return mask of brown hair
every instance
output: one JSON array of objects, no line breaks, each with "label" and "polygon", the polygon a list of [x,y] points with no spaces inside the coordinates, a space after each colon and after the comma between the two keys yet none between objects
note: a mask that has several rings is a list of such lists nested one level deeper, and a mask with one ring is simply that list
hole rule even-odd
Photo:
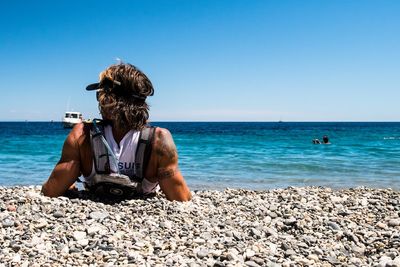
[{"label": "brown hair", "polygon": [[111,87],[103,87],[98,92],[99,109],[104,119],[112,120],[114,126],[120,129],[124,129],[128,130],[132,129],[136,130],[140,130],[146,125],[149,115],[149,107],[144,98],[153,94],[154,90],[151,82],[146,75],[133,65],[125,63],[112,65],[104,71],[100,73],[100,84],[111,83]]}]

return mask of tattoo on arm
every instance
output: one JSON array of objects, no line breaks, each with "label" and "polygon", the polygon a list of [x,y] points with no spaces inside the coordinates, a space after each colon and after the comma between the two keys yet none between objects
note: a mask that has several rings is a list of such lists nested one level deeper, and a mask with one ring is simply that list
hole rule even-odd
[{"label": "tattoo on arm", "polygon": [[168,179],[174,177],[179,171],[177,161],[178,163],[178,155],[177,150],[172,137],[169,131],[161,131],[158,137],[157,146],[155,150],[157,157],[157,176],[158,180]]},{"label": "tattoo on arm", "polygon": [[158,168],[157,173],[157,177],[159,180],[166,179],[173,177],[179,170],[177,167],[171,167],[169,168]]},{"label": "tattoo on arm", "polygon": [[171,136],[166,136],[166,137],[161,139],[157,151],[156,151],[159,156],[163,159],[168,159],[172,161],[176,160],[178,156],[176,147]]}]

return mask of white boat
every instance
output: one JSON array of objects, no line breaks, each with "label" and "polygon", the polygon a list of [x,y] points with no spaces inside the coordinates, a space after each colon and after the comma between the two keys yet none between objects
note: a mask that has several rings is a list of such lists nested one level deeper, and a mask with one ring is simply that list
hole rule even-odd
[{"label": "white boat", "polygon": [[64,113],[66,114],[65,115],[62,120],[63,126],[65,128],[72,128],[74,125],[82,122],[82,114],[79,112],[68,111]]}]

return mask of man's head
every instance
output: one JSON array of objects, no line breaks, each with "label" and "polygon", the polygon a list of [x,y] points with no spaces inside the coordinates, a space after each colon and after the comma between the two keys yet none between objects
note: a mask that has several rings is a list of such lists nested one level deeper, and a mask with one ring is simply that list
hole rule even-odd
[{"label": "man's head", "polygon": [[89,85],[86,89],[89,90],[97,90],[97,99],[99,103],[99,109],[104,119],[112,121],[115,126],[121,129],[132,129],[139,130],[147,123],[149,107],[145,101],[147,96],[153,95],[154,90],[151,82],[144,73],[131,64],[122,63],[120,64],[112,65],[102,72],[100,74],[100,82],[98,83]]}]

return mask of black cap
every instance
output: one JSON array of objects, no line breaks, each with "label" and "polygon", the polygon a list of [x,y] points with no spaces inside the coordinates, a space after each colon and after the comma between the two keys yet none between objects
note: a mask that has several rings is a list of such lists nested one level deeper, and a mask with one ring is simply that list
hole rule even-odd
[{"label": "black cap", "polygon": [[92,83],[94,84],[89,84],[86,88],[86,90],[90,91],[92,90],[96,90],[100,89],[99,86],[100,88],[100,83]]},{"label": "black cap", "polygon": [[[89,84],[85,89],[89,91],[103,89],[112,91],[117,95],[129,96],[139,100],[146,100],[147,96],[141,96],[137,94],[133,93],[130,94],[125,92],[121,87],[121,82],[115,80],[105,79],[102,81],[97,83]],[[151,96],[153,95],[153,91],[150,95]]]}]

